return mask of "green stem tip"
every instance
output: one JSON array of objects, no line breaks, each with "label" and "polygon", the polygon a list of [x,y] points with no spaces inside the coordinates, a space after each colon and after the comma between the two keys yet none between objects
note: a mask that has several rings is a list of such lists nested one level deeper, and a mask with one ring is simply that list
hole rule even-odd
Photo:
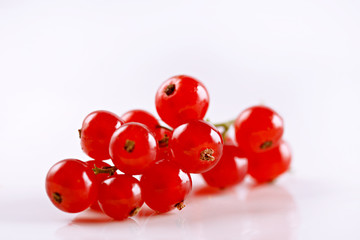
[{"label": "green stem tip", "polygon": [[214,126],[218,128],[223,128],[222,136],[224,141],[225,139],[225,137],[228,131],[233,124],[234,124],[235,120],[234,118],[233,120],[232,120],[225,122],[219,123],[215,123]]}]

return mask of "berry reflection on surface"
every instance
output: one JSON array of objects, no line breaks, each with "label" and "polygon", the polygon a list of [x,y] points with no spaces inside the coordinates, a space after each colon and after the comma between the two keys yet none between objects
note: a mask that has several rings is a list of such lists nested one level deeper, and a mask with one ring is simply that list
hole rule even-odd
[{"label": "berry reflection on surface", "polygon": [[137,216],[124,221],[115,221],[99,213],[89,210],[77,215],[70,223],[57,231],[56,235],[62,239],[80,239],[105,239],[111,239],[118,237],[120,233],[123,238],[148,239],[155,239],[160,237],[175,239],[193,238],[198,239],[267,239],[294,239],[299,223],[298,209],[292,195],[287,191],[286,187],[281,185],[281,180],[277,183],[257,185],[248,179],[242,184],[222,190],[206,186],[200,177],[195,177],[193,192],[188,199],[186,208],[181,211],[173,211],[163,214],[156,214],[145,205]]}]

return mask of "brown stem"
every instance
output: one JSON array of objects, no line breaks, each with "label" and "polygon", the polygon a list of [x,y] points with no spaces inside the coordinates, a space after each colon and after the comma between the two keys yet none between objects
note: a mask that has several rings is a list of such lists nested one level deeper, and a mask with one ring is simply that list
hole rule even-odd
[{"label": "brown stem", "polygon": [[95,164],[93,169],[92,169],[95,175],[100,174],[109,174],[109,176],[115,175],[113,174],[116,172],[117,168],[114,166],[105,166],[100,168],[96,167],[96,166]]}]

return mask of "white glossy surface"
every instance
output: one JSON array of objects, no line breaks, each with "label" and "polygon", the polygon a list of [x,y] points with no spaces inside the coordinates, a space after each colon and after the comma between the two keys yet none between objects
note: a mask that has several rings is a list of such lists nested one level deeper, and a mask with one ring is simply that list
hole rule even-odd
[{"label": "white glossy surface", "polygon": [[9,239],[146,239],[313,239],[359,239],[358,218],[360,214],[359,201],[360,197],[359,189],[348,185],[343,185],[338,182],[330,182],[306,179],[300,179],[290,174],[283,177],[275,184],[256,186],[248,181],[240,186],[224,190],[217,190],[207,187],[197,178],[193,193],[189,198],[184,209],[180,212],[176,210],[163,215],[156,215],[146,207],[135,217],[122,222],[117,222],[99,213],[89,210],[83,213],[71,215],[60,212],[52,206],[41,189],[5,188],[0,189],[1,207],[1,233]]},{"label": "white glossy surface", "polygon": [[[351,0],[273,1],[117,1],[73,0],[53,1],[37,0],[31,1],[1,0],[0,6],[0,156],[2,169],[0,175],[0,239],[233,239],[359,239],[360,193],[359,171],[360,167],[359,134],[360,130],[360,57],[360,2]],[[211,101],[207,116],[213,121],[228,121],[249,105],[264,103],[276,109],[285,120],[285,138],[290,142],[294,155],[291,173],[283,177],[274,185],[253,188],[249,179],[242,185],[219,194],[207,195],[201,179],[195,179],[195,189],[184,210],[160,216],[149,216],[148,212],[129,221],[115,222],[91,212],[74,215],[63,213],[52,206],[44,192],[44,178],[50,166],[62,159],[72,157],[88,160],[80,149],[77,132],[85,115],[96,109],[105,109],[121,114],[133,108],[141,108],[155,112],[154,101],[155,92],[162,81],[175,74],[190,74],[203,81],[209,91]]]}]

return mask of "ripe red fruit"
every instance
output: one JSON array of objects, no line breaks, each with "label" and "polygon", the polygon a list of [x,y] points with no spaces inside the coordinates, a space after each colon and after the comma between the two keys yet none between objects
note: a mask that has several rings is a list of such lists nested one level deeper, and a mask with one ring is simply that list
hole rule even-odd
[{"label": "ripe red fruit", "polygon": [[136,122],[141,123],[147,126],[149,130],[153,131],[155,132],[159,125],[160,125],[157,119],[150,113],[146,111],[138,109],[134,110],[132,110],[127,112],[121,116],[121,119],[126,123],[132,122]]},{"label": "ripe red fruit", "polygon": [[102,110],[98,110],[93,112],[86,116],[83,122],[82,127],[79,131],[81,140],[81,146],[84,152],[90,157],[96,160],[104,160],[110,158],[109,151],[109,145],[111,137],[115,130],[121,126],[123,122],[118,116],[111,112]]},{"label": "ripe red fruit", "polygon": [[223,149],[223,140],[221,135],[215,127],[209,123],[202,120],[195,120],[188,123],[178,126],[174,131],[169,145],[172,150],[173,156],[173,161],[177,163],[182,170],[189,173],[202,173],[208,171],[217,164],[221,157]]},{"label": "ripe red fruit", "polygon": [[263,106],[255,106],[247,109],[242,112],[236,119],[234,124],[235,130],[236,140],[239,147],[247,153],[256,152],[262,152],[270,149],[276,147],[279,143],[284,131],[283,124],[283,119],[273,110],[267,107]]},{"label": "ripe red fruit", "polygon": [[161,85],[156,94],[155,102],[157,111],[161,119],[166,123],[174,128],[182,124],[191,120],[203,119],[207,111],[209,104],[209,95],[204,85],[199,81],[191,77],[183,75],[175,76],[167,80]]},{"label": "ripe red fruit", "polygon": [[291,162],[291,151],[289,145],[285,141],[281,141],[278,146],[270,150],[260,153],[253,153],[248,157],[248,161],[249,165],[248,170],[249,175],[253,178],[259,183],[268,182],[272,181],[282,174],[288,170]]},{"label": "ripe red fruit", "polygon": [[222,140],[224,140],[224,144],[237,145],[234,139],[231,137],[227,135],[226,135],[224,139]]},{"label": "ripe red fruit", "polygon": [[116,130],[111,139],[110,144],[110,154],[113,164],[121,171],[127,174],[135,175],[138,174],[142,174],[143,170],[152,162],[157,159],[156,158],[158,147],[157,141],[153,135],[145,125],[138,123],[126,123]]},{"label": "ripe red fruit", "polygon": [[[92,172],[95,167],[102,169],[103,168],[108,168],[112,166],[102,161],[98,161],[92,160],[86,162],[87,165],[89,170]],[[103,173],[97,174],[92,173],[95,175],[95,179],[93,183],[96,187],[97,188],[99,189],[99,187],[102,182],[110,177],[110,174]],[[94,210],[101,211],[100,207],[98,203],[97,199],[91,204],[90,208]],[[114,170],[113,175],[117,175],[116,170],[115,172]]]},{"label": "ripe red fruit", "polygon": [[74,213],[80,212],[88,208],[96,199],[97,193],[97,189],[94,184],[95,178],[94,174],[88,168],[87,164],[77,159],[66,159],[57,163],[51,167],[46,177],[46,191],[49,198],[56,207],[65,212]]},{"label": "ripe red fruit", "polygon": [[192,187],[192,183],[190,175],[184,172],[177,167],[175,163],[165,160],[161,160],[151,164],[144,172],[140,180],[141,189],[143,198],[146,204],[152,209],[156,211],[161,213],[169,211],[175,208],[181,210],[184,206],[183,202],[187,196],[190,192]]},{"label": "ripe red fruit", "polygon": [[247,173],[248,164],[244,154],[236,145],[232,144],[225,144],[223,150],[223,154],[220,160],[216,166],[210,170],[202,174],[202,176],[208,185],[213,187],[222,188],[228,187],[236,184],[241,182],[245,177]]},{"label": "ripe red fruit", "polygon": [[113,218],[118,220],[122,220],[134,215],[138,212],[144,201],[143,200],[141,194],[141,190],[139,182],[137,179],[129,175],[117,175],[107,179],[100,184],[98,201],[101,208],[104,213],[109,216]]},{"label": "ripe red fruit", "polygon": [[169,142],[171,138],[173,132],[170,130],[165,128],[159,127],[161,128],[157,128],[156,133],[156,138],[158,142],[158,151],[157,158],[158,160],[165,159],[171,159],[172,157],[171,149],[169,147]]}]

